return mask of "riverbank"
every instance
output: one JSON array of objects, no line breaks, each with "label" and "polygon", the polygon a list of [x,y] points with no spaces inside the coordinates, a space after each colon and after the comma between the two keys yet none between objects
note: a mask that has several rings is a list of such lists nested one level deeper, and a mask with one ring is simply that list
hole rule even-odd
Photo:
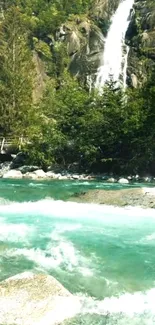
[{"label": "riverbank", "polygon": [[[50,198],[54,199],[74,201],[84,203],[90,203],[110,205],[122,207],[127,206],[139,206],[145,208],[155,208],[155,182],[153,177],[146,177],[140,178],[138,175],[134,176],[129,176],[125,178],[113,177],[108,178],[108,175],[78,174],[67,173],[66,171],[59,173],[57,173],[51,170],[46,172],[34,166],[24,166],[18,169],[3,170],[1,173],[1,189],[4,195],[0,195],[6,200],[8,197],[7,185],[9,189],[9,198],[11,199],[13,194],[16,198],[16,194],[20,186],[22,187],[23,191],[17,196],[19,200],[27,198],[26,190],[29,188],[28,196],[30,201],[38,199]],[[12,191],[12,183],[14,185],[15,195]],[[38,193],[36,196],[36,188]]]},{"label": "riverbank", "polygon": [[37,166],[24,165],[18,168],[12,168],[10,163],[5,163],[0,165],[0,178],[11,179],[30,179],[35,181],[36,180],[51,180],[49,179],[58,180],[97,180],[113,184],[115,183],[124,184],[128,184],[136,182],[147,183],[154,183],[155,181],[155,177],[153,176],[128,175],[125,176],[115,175],[88,173],[76,173],[70,172],[67,170],[60,170],[60,169],[56,171],[49,167],[47,171],[45,171]]},{"label": "riverbank", "polygon": [[144,188],[125,189],[121,189],[116,191],[112,190],[91,190],[87,192],[78,194],[70,199],[72,200],[70,201],[75,201],[81,203],[89,203],[102,204],[116,206],[120,207],[129,206],[139,206],[143,208],[155,208],[155,188],[146,188],[142,187]]}]

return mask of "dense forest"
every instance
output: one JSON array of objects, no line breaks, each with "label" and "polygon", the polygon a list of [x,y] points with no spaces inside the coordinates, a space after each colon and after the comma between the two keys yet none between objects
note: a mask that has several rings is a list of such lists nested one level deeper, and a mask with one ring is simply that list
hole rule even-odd
[{"label": "dense forest", "polygon": [[[73,21],[82,16],[91,16],[93,0],[5,0],[0,2],[1,9],[0,16],[0,130],[1,136],[9,136],[18,137],[22,135],[27,140],[22,150],[27,153],[27,163],[38,164],[45,169],[49,165],[58,165],[63,168],[74,169],[78,171],[86,171],[124,173],[150,173],[155,174],[155,73],[152,67],[141,87],[124,89],[118,86],[112,81],[105,85],[102,95],[97,93],[95,89],[90,92],[84,80],[71,75],[68,69],[69,59],[64,41],[56,41],[56,34],[61,25],[68,20]],[[37,96],[35,90],[37,80],[35,63],[34,58],[36,54],[43,63],[45,76],[43,94]],[[108,26],[108,21],[97,21],[94,17],[94,24]]]}]

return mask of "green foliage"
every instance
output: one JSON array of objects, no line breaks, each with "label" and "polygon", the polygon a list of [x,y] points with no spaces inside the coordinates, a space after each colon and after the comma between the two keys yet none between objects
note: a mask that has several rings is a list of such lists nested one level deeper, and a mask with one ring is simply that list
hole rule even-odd
[{"label": "green foliage", "polygon": [[[63,1],[53,0],[8,0],[2,2],[4,14],[0,27],[0,112],[1,116],[0,125],[1,134],[7,135],[11,133],[15,136],[24,136],[29,140],[24,148],[28,155],[28,162],[40,165],[45,169],[50,164],[54,164],[67,168],[77,166],[79,170],[98,171],[112,171],[118,173],[134,173],[146,171],[155,173],[155,73],[150,74],[146,83],[139,89],[129,89],[125,91],[118,87],[112,81],[105,85],[102,96],[94,91],[90,93],[74,78],[67,72],[68,60],[65,43],[54,40],[57,28],[68,19],[87,13],[91,4],[90,0]],[[44,62],[47,75],[46,87],[43,97],[35,106],[33,102],[34,70],[32,55],[34,49]],[[108,27],[108,19],[100,22],[105,33]]]},{"label": "green foliage", "polygon": [[59,88],[56,92],[54,84],[49,84],[40,107],[44,115],[53,123],[54,127],[53,132],[58,140],[54,142],[52,136],[46,138],[46,142],[53,144],[50,153],[54,158],[54,162],[66,167],[70,165],[78,164],[80,170],[111,171],[118,173],[126,172],[127,173],[134,173],[152,170],[152,166],[155,159],[155,111],[154,107],[155,97],[154,77],[152,76],[143,89],[129,89],[125,92],[120,88],[116,89],[116,85],[112,82],[105,86],[102,96],[93,93],[89,94],[86,90],[81,87],[76,80],[71,78],[66,71]]},{"label": "green foliage", "polygon": [[19,132],[26,135],[26,131],[29,125],[29,123],[32,117],[32,101],[33,79],[33,67],[31,53],[28,46],[28,36],[19,9],[16,7],[12,7],[5,12],[5,17],[0,27],[0,97],[0,112],[1,116],[0,125],[1,133],[5,134],[12,133],[18,134]]},{"label": "green foliage", "polygon": [[42,56],[48,59],[51,59],[51,52],[49,47],[48,44],[41,40],[39,40],[35,38],[33,40],[35,50],[41,55],[39,56]]}]

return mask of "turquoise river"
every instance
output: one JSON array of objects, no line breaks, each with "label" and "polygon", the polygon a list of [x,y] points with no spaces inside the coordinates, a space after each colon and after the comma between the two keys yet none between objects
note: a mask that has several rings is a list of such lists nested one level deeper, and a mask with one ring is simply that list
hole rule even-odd
[{"label": "turquoise river", "polygon": [[64,320],[63,324],[112,325],[151,325],[155,324],[155,211],[150,209],[132,208],[121,208],[90,204],[84,204],[67,201],[74,193],[98,188],[120,190],[121,185],[110,185],[102,182],[56,181],[35,182],[28,180],[17,181],[0,179],[0,281],[16,274],[26,271],[42,272],[53,275],[57,279],[76,297],[74,304],[78,301],[78,307],[71,306],[75,311],[71,319]]}]

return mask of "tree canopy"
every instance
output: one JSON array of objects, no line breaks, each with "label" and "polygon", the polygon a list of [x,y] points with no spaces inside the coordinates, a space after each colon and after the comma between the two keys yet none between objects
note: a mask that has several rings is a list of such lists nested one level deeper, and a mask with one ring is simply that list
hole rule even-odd
[{"label": "tree canopy", "polygon": [[[49,164],[58,165],[64,168],[71,168],[76,167],[80,171],[112,171],[116,173],[134,173],[147,171],[155,174],[155,72],[150,74],[143,87],[136,89],[129,88],[125,90],[115,85],[112,81],[106,84],[101,95],[94,90],[90,93],[81,80],[71,76],[66,68],[68,64],[65,45],[60,42],[52,52],[52,36],[60,25],[72,14],[82,14],[88,11],[92,1],[86,0],[67,1],[27,0],[7,0],[1,2],[0,43],[0,132],[4,137],[11,134],[26,136],[30,142],[23,148],[28,154],[29,162],[38,164],[46,168]],[[36,71],[33,60],[33,55],[36,50],[39,54],[40,60],[43,60],[47,76],[45,88],[43,95],[36,103],[33,99],[33,93],[35,85],[35,77]]]}]

